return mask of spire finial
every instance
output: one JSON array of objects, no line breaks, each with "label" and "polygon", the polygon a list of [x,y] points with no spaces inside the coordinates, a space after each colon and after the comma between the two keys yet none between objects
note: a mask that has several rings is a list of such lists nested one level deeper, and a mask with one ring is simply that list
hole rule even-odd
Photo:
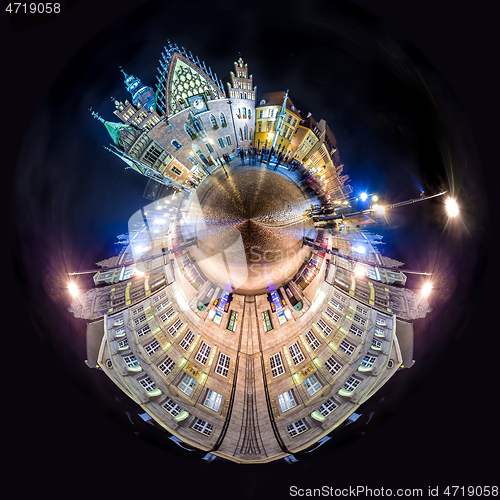
[{"label": "spire finial", "polygon": [[103,123],[105,123],[105,121],[97,112],[93,111],[92,107],[90,107],[89,110],[90,111],[92,116],[97,119]]},{"label": "spire finial", "polygon": [[120,71],[122,72],[126,80],[129,76],[129,75],[125,73],[125,72],[122,68],[122,66],[119,66]]}]

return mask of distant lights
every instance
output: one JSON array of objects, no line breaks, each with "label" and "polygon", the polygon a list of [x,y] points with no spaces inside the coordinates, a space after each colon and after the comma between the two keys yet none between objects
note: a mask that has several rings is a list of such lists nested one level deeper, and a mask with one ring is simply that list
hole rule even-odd
[{"label": "distant lights", "polygon": [[448,198],[445,203],[446,209],[448,216],[453,217],[457,216],[459,213],[459,208],[457,203],[456,200],[452,199],[453,198]]},{"label": "distant lights", "polygon": [[353,250],[359,253],[365,253],[366,251],[366,250],[363,246],[359,245],[355,247],[353,247]]},{"label": "distant lights", "polygon": [[372,197],[372,201],[376,202],[378,201],[378,197],[377,195],[373,195]]},{"label": "distant lights", "polygon": [[372,207],[373,211],[374,211],[379,214],[384,214],[385,212],[385,207],[383,206],[375,205]]},{"label": "distant lights", "polygon": [[361,193],[360,197],[362,201],[366,201],[368,197],[369,196],[365,193]]}]

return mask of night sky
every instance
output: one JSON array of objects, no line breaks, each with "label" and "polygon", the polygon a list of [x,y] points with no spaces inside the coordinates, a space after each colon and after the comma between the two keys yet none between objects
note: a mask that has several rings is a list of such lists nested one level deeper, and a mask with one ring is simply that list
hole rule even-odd
[{"label": "night sky", "polygon": [[[5,257],[10,294],[4,313],[6,317],[4,434],[8,436],[9,476],[15,493],[8,498],[31,498],[44,492],[54,498],[102,497],[116,488],[116,494],[153,494],[186,489],[218,498],[230,497],[222,482],[250,485],[241,498],[287,498],[290,484],[306,487],[364,485],[391,487],[494,484],[492,450],[498,443],[495,412],[496,309],[493,301],[495,268],[487,250],[498,243],[495,193],[498,131],[498,67],[494,65],[494,2],[456,4],[450,1],[385,1],[383,7],[364,0],[348,3],[314,1],[301,5],[290,2],[188,3],[107,0],[105,7],[89,0],[77,2],[67,13],[47,23],[19,30],[2,15],[3,61],[11,91],[4,95],[4,171],[8,173],[3,204],[9,215],[10,245]],[[149,202],[141,197],[147,181],[101,147],[110,143],[106,130],[87,110],[91,106],[107,120],[114,121],[112,97],[128,99],[118,65],[153,87],[160,53],[167,38],[193,52],[223,79],[240,51],[258,87],[258,94],[289,88],[292,101],[301,111],[326,120],[337,139],[341,159],[355,189],[376,193],[392,203],[450,188],[460,197],[463,209],[462,220],[447,226],[438,199],[406,208],[389,215],[395,229],[376,230],[385,237],[384,254],[405,262],[408,268],[436,272],[441,279],[431,315],[418,326],[415,367],[392,378],[384,418],[376,418],[363,437],[341,449],[292,465],[240,466],[225,462],[206,463],[167,453],[134,437],[133,429],[114,422],[127,417],[115,415],[106,402],[104,375],[85,367],[85,325],[66,312],[64,281],[66,271],[93,268],[94,263],[116,253],[116,235],[126,232],[128,216]],[[137,6],[143,6],[132,15],[121,17]],[[354,7],[365,4],[372,14]],[[479,280],[486,266],[488,279]]]}]

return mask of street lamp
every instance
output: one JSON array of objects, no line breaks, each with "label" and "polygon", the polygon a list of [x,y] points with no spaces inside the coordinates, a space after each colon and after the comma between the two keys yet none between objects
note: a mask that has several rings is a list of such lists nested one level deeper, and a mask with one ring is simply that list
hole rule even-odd
[{"label": "street lamp", "polygon": [[210,143],[214,149],[217,155],[219,162],[222,166],[227,178],[228,178],[228,174],[225,168],[224,164],[221,160],[217,150],[214,144],[213,140],[209,140]]},{"label": "street lamp", "polygon": [[73,282],[69,282],[68,285],[68,289],[70,293],[73,297],[77,297],[79,295],[79,291],[77,285]]},{"label": "street lamp", "polygon": [[421,294],[424,298],[429,296],[431,292],[432,288],[432,284],[430,282],[426,282],[422,287],[420,294],[421,292]]}]

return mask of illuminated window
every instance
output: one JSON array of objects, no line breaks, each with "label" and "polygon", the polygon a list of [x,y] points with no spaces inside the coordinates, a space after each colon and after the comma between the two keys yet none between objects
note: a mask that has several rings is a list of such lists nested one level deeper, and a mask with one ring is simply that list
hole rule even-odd
[{"label": "illuminated window", "polygon": [[296,403],[291,390],[289,390],[284,393],[279,395],[278,398],[279,404],[282,412],[284,412],[296,406]]},{"label": "illuminated window", "polygon": [[342,312],[344,308],[344,306],[343,306],[336,301],[332,299],[331,304],[334,306]]},{"label": "illuminated window", "polygon": [[263,311],[262,314],[264,326],[264,328],[266,332],[272,330],[273,328],[269,313],[269,311]]},{"label": "illuminated window", "polygon": [[222,395],[217,393],[216,392],[212,390],[208,390],[204,405],[210,408],[215,411],[219,410],[222,398]]},{"label": "illuminated window", "polygon": [[130,355],[128,356],[124,356],[123,358],[127,366],[131,368],[133,367],[140,366],[138,361],[137,360],[134,355]]},{"label": "illuminated window", "polygon": [[182,170],[181,170],[177,167],[176,166],[172,166],[170,169],[174,174],[178,176],[182,175]]},{"label": "illuminated window", "polygon": [[377,359],[376,356],[366,355],[362,362],[361,361],[361,366],[368,367],[366,368],[371,368]]},{"label": "illuminated window", "polygon": [[180,390],[184,392],[185,394],[190,395],[196,385],[196,381],[191,377],[187,375],[185,375],[183,379],[178,386]]},{"label": "illuminated window", "polygon": [[235,332],[237,323],[238,313],[235,311],[231,311],[229,320],[228,324],[227,329],[233,332]]},{"label": "illuminated window", "polygon": [[311,396],[321,389],[321,385],[315,376],[316,375],[312,375],[304,381],[304,385],[309,395]]}]

